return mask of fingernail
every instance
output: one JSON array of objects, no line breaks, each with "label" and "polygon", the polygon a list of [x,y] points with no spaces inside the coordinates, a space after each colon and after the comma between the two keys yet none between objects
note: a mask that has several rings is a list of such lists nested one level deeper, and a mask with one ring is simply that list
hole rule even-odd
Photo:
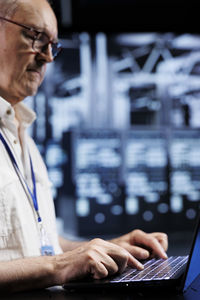
[{"label": "fingernail", "polygon": [[145,251],[147,252],[142,252],[141,255],[141,259],[147,259],[149,256],[149,252]]},{"label": "fingernail", "polygon": [[140,263],[137,264],[137,269],[142,270],[144,269],[144,265],[143,265]]},{"label": "fingernail", "polygon": [[168,254],[167,256],[166,252],[163,251],[163,256],[166,260],[168,258]]}]

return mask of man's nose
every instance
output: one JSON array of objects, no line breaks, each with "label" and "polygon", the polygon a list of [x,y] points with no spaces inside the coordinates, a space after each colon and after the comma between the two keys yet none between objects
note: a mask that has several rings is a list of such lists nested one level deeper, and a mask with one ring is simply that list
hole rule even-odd
[{"label": "man's nose", "polygon": [[46,48],[41,49],[43,50],[39,52],[38,55],[40,58],[41,59],[48,63],[54,62],[53,61],[54,59],[52,51],[52,46],[50,42],[49,44],[44,47]]}]

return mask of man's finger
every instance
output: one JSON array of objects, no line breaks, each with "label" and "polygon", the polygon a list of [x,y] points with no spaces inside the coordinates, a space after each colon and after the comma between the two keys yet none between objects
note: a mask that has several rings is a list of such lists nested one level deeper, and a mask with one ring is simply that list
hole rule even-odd
[{"label": "man's finger", "polygon": [[102,257],[101,263],[104,265],[108,272],[108,275],[112,275],[118,272],[118,270],[119,272],[121,267],[120,264],[111,257],[109,255],[101,253]]},{"label": "man's finger", "polygon": [[138,244],[146,246],[153,251],[155,255],[157,255],[162,258],[166,259],[167,257],[167,255],[161,244],[159,242],[156,237],[155,237],[150,234],[148,234],[142,231],[138,231],[140,232],[134,237],[134,244]]},{"label": "man's finger", "polygon": [[128,265],[133,268],[135,268],[139,270],[143,270],[144,268],[143,264],[141,263],[135,258],[130,254],[129,253]]},{"label": "man's finger", "polygon": [[93,263],[90,268],[90,275],[91,275],[93,279],[101,279],[107,277],[109,273],[108,272],[107,268],[100,262],[93,262]]},{"label": "man's finger", "polygon": [[162,258],[166,259],[167,257],[167,255],[165,251],[161,245],[156,238],[154,238],[150,237],[147,241],[147,245],[151,248],[154,254],[157,255]]},{"label": "man's finger", "polygon": [[148,259],[150,256],[150,252],[148,250],[138,246],[133,246],[131,245],[127,247],[128,252],[137,259],[141,260]]},{"label": "man's finger", "polygon": [[162,246],[165,251],[168,249],[168,238],[167,234],[158,232],[154,232],[156,233],[151,233],[150,235],[154,236],[159,242]]}]

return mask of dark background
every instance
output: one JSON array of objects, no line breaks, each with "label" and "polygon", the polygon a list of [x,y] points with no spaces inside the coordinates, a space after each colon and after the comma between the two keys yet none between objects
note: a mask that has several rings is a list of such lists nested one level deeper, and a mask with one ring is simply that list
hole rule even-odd
[{"label": "dark background", "polygon": [[[188,31],[199,32],[199,10],[196,1],[182,1],[174,0],[163,1],[131,0],[53,0],[52,3],[57,17],[58,15],[60,35],[65,35],[66,31],[81,31],[86,30],[93,31],[97,31],[101,30],[106,31],[163,31],[178,31],[176,32]],[[68,13],[70,6],[70,16]]]}]

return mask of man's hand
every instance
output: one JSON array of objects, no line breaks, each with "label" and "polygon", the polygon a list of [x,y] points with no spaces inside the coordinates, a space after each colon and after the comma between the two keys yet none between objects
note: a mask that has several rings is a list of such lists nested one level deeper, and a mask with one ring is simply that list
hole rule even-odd
[{"label": "man's hand", "polygon": [[85,242],[82,246],[77,248],[73,250],[57,256],[55,262],[55,279],[54,284],[59,284],[89,276],[95,279],[99,279],[107,277],[108,275],[112,275],[118,272],[122,272],[126,267],[128,265],[134,268],[141,270],[143,269],[143,265],[126,250],[126,249],[114,244],[110,242],[105,241],[101,239],[94,239],[89,242]]},{"label": "man's hand", "polygon": [[167,257],[166,251],[168,247],[168,239],[166,234],[158,232],[150,233],[146,233],[140,230],[135,230],[118,238],[107,241],[100,239],[94,239],[88,242],[84,242],[76,248],[56,257],[55,278],[54,284],[61,284],[69,281],[76,280],[89,276],[95,279],[100,279],[124,270],[127,265],[142,270],[144,266],[138,261],[152,257],[160,257],[166,259]]},{"label": "man's hand", "polygon": [[138,259],[146,259],[152,257],[158,257],[166,259],[167,257],[166,250],[167,252],[168,246],[168,238],[166,234],[164,233],[158,232],[150,233],[146,233],[140,230],[135,230],[118,238],[111,240],[111,242],[126,249],[131,255]]}]

